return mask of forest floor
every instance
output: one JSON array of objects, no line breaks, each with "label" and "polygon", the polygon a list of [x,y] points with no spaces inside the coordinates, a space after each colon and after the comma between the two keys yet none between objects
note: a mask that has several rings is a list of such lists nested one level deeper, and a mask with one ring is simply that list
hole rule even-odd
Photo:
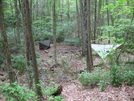
[{"label": "forest floor", "polygon": [[[82,86],[78,80],[79,71],[82,70],[84,70],[86,67],[86,61],[85,57],[81,57],[81,47],[68,44],[58,44],[57,47],[57,57],[58,65],[59,66],[55,67],[54,60],[54,48],[52,44],[51,43],[51,48],[50,48],[46,50],[39,50],[39,46],[36,46],[37,56],[38,57],[37,61],[39,65],[39,75],[42,81],[42,84],[44,84],[44,88],[49,85],[50,82],[53,81],[57,84],[61,84],[63,88],[63,90],[61,94],[65,100],[66,101],[134,101],[134,86],[128,86],[123,84],[122,86],[118,87],[113,87],[112,85],[108,85],[105,90],[106,91],[101,92],[99,88],[97,86],[93,88],[85,86]],[[93,64],[96,65],[97,65],[102,63],[102,59],[97,55],[93,55]],[[18,79],[20,84],[25,84],[26,82],[25,74],[19,78]],[[107,69],[109,65],[105,60],[105,62],[101,68],[107,70]],[[2,98],[1,97],[0,101],[7,101]],[[134,57],[133,55],[133,59],[134,61]],[[99,67],[95,67],[98,68],[100,68]]]},{"label": "forest floor", "polygon": [[[82,86],[78,80],[78,74],[76,71],[84,70],[86,67],[85,57],[81,57],[81,47],[79,46],[75,46],[68,44],[58,44],[57,47],[57,53],[58,63],[58,67],[54,67],[54,57],[53,59],[54,53],[54,48],[52,44],[51,47],[51,48],[47,50],[39,50],[37,45],[36,48],[36,49],[39,53],[42,59],[42,63],[41,70],[44,69],[50,70],[51,71],[55,73],[53,77],[55,82],[62,85],[63,87],[63,89],[62,94],[61,94],[66,101],[134,101],[134,86],[131,86],[123,85],[119,87],[113,87],[112,85],[108,85],[105,91],[101,92],[99,88],[100,87],[94,87],[94,88]],[[98,64],[102,63],[102,59],[97,55],[93,55],[93,61],[94,65],[98,65]],[[107,63],[100,67],[104,68],[102,69],[107,69],[107,68],[109,65]],[[49,80],[51,79],[48,76]],[[45,85],[47,85],[46,83]]]}]

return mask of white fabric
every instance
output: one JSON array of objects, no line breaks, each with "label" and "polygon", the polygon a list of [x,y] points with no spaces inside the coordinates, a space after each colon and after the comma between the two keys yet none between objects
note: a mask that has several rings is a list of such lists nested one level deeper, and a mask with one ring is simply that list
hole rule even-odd
[{"label": "white fabric", "polygon": [[102,59],[105,59],[106,58],[109,53],[110,55],[110,52],[114,50],[120,46],[121,44],[114,45],[112,44],[103,45],[97,44],[91,44],[92,49],[94,49]]}]

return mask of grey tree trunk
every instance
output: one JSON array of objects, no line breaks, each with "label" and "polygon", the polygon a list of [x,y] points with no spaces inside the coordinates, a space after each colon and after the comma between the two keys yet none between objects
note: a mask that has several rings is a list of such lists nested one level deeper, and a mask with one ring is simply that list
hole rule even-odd
[{"label": "grey tree trunk", "polygon": [[82,0],[79,0],[80,8],[80,20],[81,24],[80,22],[81,26],[80,24],[81,31],[82,41],[82,56],[85,56],[86,54],[86,48],[85,43],[86,45],[85,40],[84,27],[84,19],[83,15],[84,17],[83,8],[83,4]]},{"label": "grey tree trunk", "polygon": [[[101,25],[102,16],[101,12],[102,4],[102,0],[99,0],[98,3],[98,13],[97,17],[98,15],[97,19],[98,27],[102,26]],[[101,34],[101,30],[99,28],[97,31],[97,36],[100,36]],[[99,44],[99,39],[98,42]]]},{"label": "grey tree trunk", "polygon": [[36,88],[36,92],[38,96],[38,97],[42,97],[41,87],[37,85],[39,85],[40,84],[39,79],[38,69],[37,64],[35,52],[34,44],[32,32],[31,21],[31,17],[30,13],[31,15],[30,11],[29,6],[29,1],[27,0],[22,0],[23,5],[23,9],[24,15],[23,13],[24,23],[25,27],[23,28],[27,28],[23,30],[28,32],[23,32],[28,35],[26,36],[29,38],[30,46],[29,45],[31,52],[32,60],[32,64],[34,72],[34,77]]},{"label": "grey tree trunk", "polygon": [[10,82],[10,84],[16,81],[15,74],[12,67],[11,58],[8,44],[7,36],[4,23],[5,23],[4,20],[3,5],[2,0],[0,0],[0,31],[2,38],[3,46],[4,50],[4,54],[6,62],[7,68],[6,67],[7,70]]},{"label": "grey tree trunk", "polygon": [[17,37],[17,43],[20,44],[20,39],[19,26],[19,13],[20,15],[19,11],[17,3],[18,5],[18,1],[16,0],[14,0],[15,11],[15,15],[16,21],[15,30]]},{"label": "grey tree trunk", "polygon": [[87,29],[87,0],[81,1],[83,0],[80,0],[80,5],[81,13],[81,17],[82,25],[81,25],[83,33],[82,34],[82,55],[85,56],[86,54],[86,39],[87,35],[86,37]]},{"label": "grey tree trunk", "polygon": [[76,14],[77,20],[77,32],[79,38],[80,36],[79,31],[80,33],[79,28],[79,15],[78,4],[77,0],[76,1],[76,8],[77,16]]},{"label": "grey tree trunk", "polygon": [[97,24],[97,0],[95,0],[95,4],[94,17],[94,39],[93,43],[95,43],[96,36]]},{"label": "grey tree trunk", "polygon": [[54,0],[53,9],[53,30],[54,44],[54,58],[55,64],[57,67],[57,60],[56,47],[56,6],[55,8],[56,4],[56,0]]},{"label": "grey tree trunk", "polygon": [[[108,27],[110,24],[110,20],[109,22],[110,17],[109,10],[107,7],[107,21]],[[110,32],[108,30],[108,36],[109,38],[108,43],[110,43]],[[106,0],[106,4],[107,6],[109,1],[107,0]]]},{"label": "grey tree trunk", "polygon": [[87,40],[87,46],[86,44],[87,48],[87,69],[91,72],[93,69],[93,62],[92,57],[91,44],[91,23],[90,18],[91,20],[90,15],[91,17],[90,7],[91,9],[90,4],[90,0],[87,0],[87,37],[86,42]]}]

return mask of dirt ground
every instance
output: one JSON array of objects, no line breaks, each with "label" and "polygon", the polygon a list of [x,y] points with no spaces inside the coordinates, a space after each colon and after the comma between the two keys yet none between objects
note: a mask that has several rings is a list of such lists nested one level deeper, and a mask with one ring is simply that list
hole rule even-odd
[{"label": "dirt ground", "polygon": [[[42,81],[44,85],[44,87],[48,85],[51,80],[52,77],[54,81],[55,82],[62,85],[63,87],[63,89],[62,94],[61,94],[66,101],[134,101],[134,86],[129,86],[123,85],[119,87],[113,87],[110,85],[109,84],[105,90],[102,93],[98,87],[90,88],[92,87],[85,87],[80,84],[78,80],[78,71],[80,70],[84,70],[86,67],[86,61],[85,57],[81,57],[81,47],[79,46],[75,46],[68,44],[58,44],[57,47],[57,57],[58,65],[59,66],[55,67],[54,60],[54,49],[52,44],[51,43],[51,48],[47,50],[39,50],[39,46],[37,46],[35,47],[37,52],[36,53],[38,58],[37,61],[39,65],[39,74]],[[93,61],[94,65],[97,65],[101,63],[102,61],[102,59],[97,55],[93,55]],[[107,69],[108,64],[105,64],[101,67]],[[25,83],[25,81],[21,79],[22,77],[19,80],[20,83]],[[0,101],[6,101],[6,100],[1,98]],[[43,71],[47,71],[48,72],[43,72]]]},{"label": "dirt ground", "polygon": [[[65,99],[67,101],[134,101],[134,86],[129,86],[123,85],[119,87],[113,87],[110,85],[107,87],[105,91],[101,92],[99,88],[97,87],[93,88],[87,87],[82,86],[79,82],[77,78],[77,74],[75,74],[75,71],[84,70],[86,67],[86,61],[84,57],[81,57],[81,47],[77,46],[70,45],[66,44],[58,44],[57,48],[57,52],[58,62],[61,66],[56,67],[54,71],[59,70],[61,70],[61,72],[58,72],[58,76],[56,77],[55,78],[55,82],[62,84],[63,88],[62,95]],[[44,50],[40,50],[39,51],[38,46],[36,48],[39,53],[40,54],[42,59],[44,59],[43,64],[41,68],[48,69],[52,68],[54,63],[53,57],[53,53],[54,49],[52,44],[51,47],[51,48],[45,51]],[[94,65],[100,64],[102,61],[102,59],[97,55],[93,55],[93,59]],[[69,73],[65,72],[62,71],[65,71],[61,68],[63,68],[63,62],[64,58],[70,64],[68,68]],[[106,64],[101,67],[106,69],[108,65]]]}]

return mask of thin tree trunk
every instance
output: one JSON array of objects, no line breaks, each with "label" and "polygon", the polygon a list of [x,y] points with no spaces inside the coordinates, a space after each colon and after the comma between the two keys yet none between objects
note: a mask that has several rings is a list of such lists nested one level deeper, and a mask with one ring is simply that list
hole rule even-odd
[{"label": "thin tree trunk", "polygon": [[80,36],[79,31],[80,33],[79,28],[79,15],[78,4],[77,0],[76,1],[76,6],[77,18],[77,33],[79,38]]},{"label": "thin tree trunk", "polygon": [[34,72],[34,76],[36,89],[36,94],[37,92],[38,97],[42,97],[41,87],[38,85],[40,84],[39,79],[38,69],[37,64],[35,52],[34,43],[32,33],[31,21],[31,17],[30,13],[29,4],[28,0],[22,0],[23,5],[23,9],[24,15],[23,13],[24,18],[24,22],[25,20],[24,24],[26,28],[27,32],[24,33],[26,33],[28,38],[29,38],[30,46],[32,58],[32,64]]},{"label": "thin tree trunk", "polygon": [[[99,0],[98,3],[98,18],[97,16],[98,27],[102,26],[101,25],[102,16],[101,11],[102,4],[102,0]],[[101,32],[100,27],[97,31],[97,35],[100,36],[101,34],[100,30]],[[98,42],[99,44],[99,39]]]},{"label": "thin tree trunk", "polygon": [[20,39],[19,26],[19,14],[18,5],[16,4],[18,4],[17,0],[14,0],[14,5],[15,3],[14,7],[15,5],[15,14],[16,22],[15,27],[15,31],[17,35],[17,43],[20,44]]},{"label": "thin tree trunk", "polygon": [[[110,20],[109,10],[107,7],[107,22],[108,26],[110,25],[109,18]],[[109,38],[108,43],[110,43],[110,32],[108,30],[108,36]],[[106,0],[106,4],[107,6],[109,1],[107,0]]]},{"label": "thin tree trunk", "polygon": [[94,39],[93,43],[95,43],[96,34],[97,26],[97,0],[95,0],[95,5],[94,18]]},{"label": "thin tree trunk", "polygon": [[5,58],[6,59],[7,71],[9,76],[10,84],[16,81],[15,74],[12,67],[11,58],[8,44],[7,36],[4,23],[5,23],[4,20],[3,7],[2,0],[0,0],[0,31],[2,38],[3,45]]},{"label": "thin tree trunk", "polygon": [[56,6],[55,8],[56,4],[56,0],[54,0],[53,9],[53,29],[54,43],[54,56],[55,64],[57,67],[57,60],[56,47]]},{"label": "thin tree trunk", "polygon": [[[87,46],[86,45],[87,39],[86,41],[87,35],[87,0],[84,0],[83,3],[83,26],[84,30],[83,37],[83,44],[85,44],[85,50],[82,50],[86,52],[84,54],[86,55],[87,48],[86,50]],[[84,46],[83,47],[84,49]]]},{"label": "thin tree trunk", "polygon": [[90,4],[90,0],[87,0],[87,69],[91,72],[93,69],[93,62],[92,57],[91,44],[91,19],[90,21],[91,17],[90,19],[91,14],[90,7],[91,9]]}]

